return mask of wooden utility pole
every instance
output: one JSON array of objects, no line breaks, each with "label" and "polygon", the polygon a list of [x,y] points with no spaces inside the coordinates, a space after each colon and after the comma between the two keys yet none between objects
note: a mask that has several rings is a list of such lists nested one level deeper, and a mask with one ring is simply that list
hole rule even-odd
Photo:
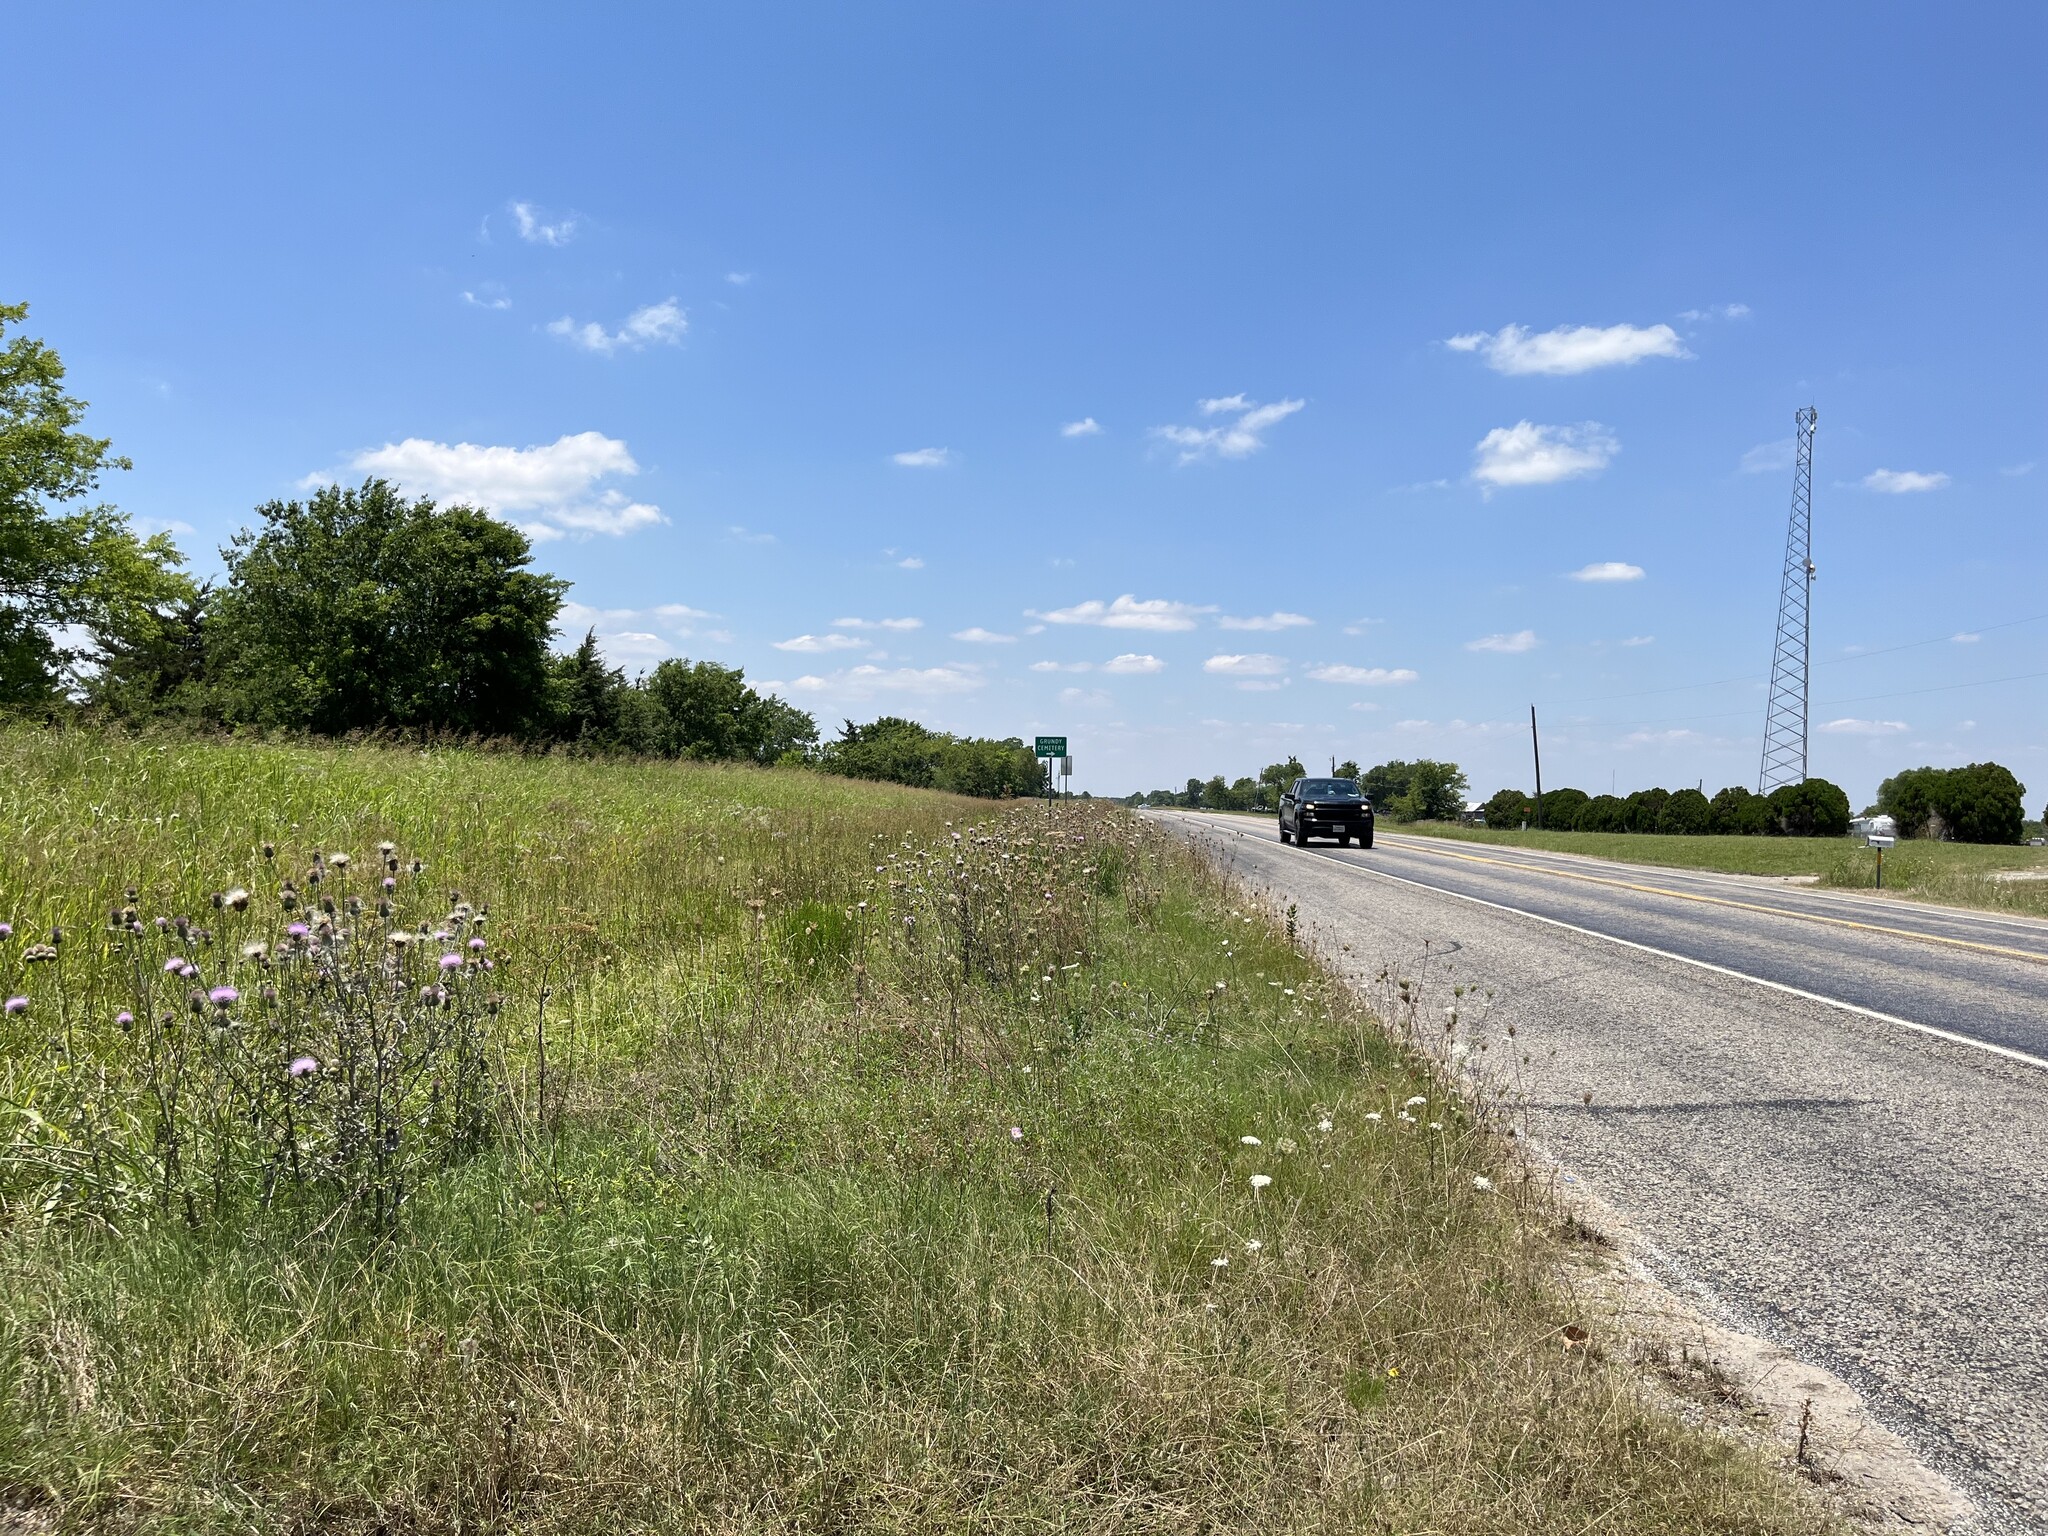
[{"label": "wooden utility pole", "polygon": [[1543,827],[1543,818],[1540,758],[1540,745],[1538,735],[1536,707],[1532,704],[1531,709],[1532,754],[1534,762],[1536,793],[1535,803],[1536,825],[1540,831]]}]

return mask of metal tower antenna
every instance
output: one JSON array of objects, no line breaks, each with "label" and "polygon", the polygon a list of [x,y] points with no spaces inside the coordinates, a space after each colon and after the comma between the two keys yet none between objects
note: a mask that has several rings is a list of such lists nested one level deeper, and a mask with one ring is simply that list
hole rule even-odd
[{"label": "metal tower antenna", "polygon": [[1810,405],[1796,412],[1797,450],[1758,792],[1764,795],[1785,784],[1803,782],[1808,776],[1810,595],[1816,572],[1811,556],[1811,462],[1817,412]]}]

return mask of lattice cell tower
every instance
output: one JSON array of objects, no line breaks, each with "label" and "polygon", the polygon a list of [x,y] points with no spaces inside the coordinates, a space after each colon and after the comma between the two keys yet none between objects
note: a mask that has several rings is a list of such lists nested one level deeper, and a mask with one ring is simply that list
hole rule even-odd
[{"label": "lattice cell tower", "polygon": [[1758,792],[1766,795],[1783,784],[1804,782],[1808,771],[1810,597],[1816,569],[1811,557],[1811,461],[1817,412],[1810,405],[1796,412],[1797,443],[1792,499],[1784,561]]}]

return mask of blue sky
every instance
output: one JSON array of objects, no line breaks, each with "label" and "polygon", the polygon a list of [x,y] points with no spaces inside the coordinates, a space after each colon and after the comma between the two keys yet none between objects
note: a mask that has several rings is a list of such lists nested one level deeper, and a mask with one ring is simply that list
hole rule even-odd
[{"label": "blue sky", "polygon": [[888,711],[979,734],[1065,732],[1096,793],[1255,771],[1278,757],[1454,757],[1480,792],[1527,781],[1527,707],[1543,710],[1546,781],[1600,790],[1755,781],[1797,406],[1818,406],[1813,768],[1864,800],[1897,767],[1997,758],[2048,796],[2044,381],[2048,13],[2037,7],[1458,8],[1450,21],[1357,5],[878,6],[37,8],[9,13],[10,166],[0,236],[0,296],[24,300],[133,468],[109,489],[146,526],[172,526],[202,571],[256,505],[323,476],[382,472],[420,491],[479,500],[523,526],[622,664],[678,653],[733,662],[835,724]]}]

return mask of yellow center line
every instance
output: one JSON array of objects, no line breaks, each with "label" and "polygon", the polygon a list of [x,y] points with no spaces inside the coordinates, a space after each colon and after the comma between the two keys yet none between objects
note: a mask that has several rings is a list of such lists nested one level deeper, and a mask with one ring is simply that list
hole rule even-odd
[{"label": "yellow center line", "polygon": [[1632,891],[1897,937],[2024,960],[2048,965],[2048,954],[1941,935],[1678,890],[1524,862],[1500,859],[1420,845],[1405,840],[1395,846],[1402,852],[1413,852],[1486,864],[1527,873],[1552,876]]}]

